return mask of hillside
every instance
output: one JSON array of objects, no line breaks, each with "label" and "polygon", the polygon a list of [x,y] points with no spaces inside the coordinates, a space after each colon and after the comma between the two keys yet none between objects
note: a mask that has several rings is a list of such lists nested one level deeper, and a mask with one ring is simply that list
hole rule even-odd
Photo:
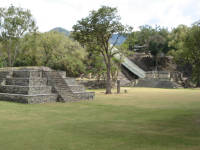
[{"label": "hillside", "polygon": [[61,27],[56,27],[50,30],[51,31],[56,31],[62,33],[67,36],[71,35],[70,34],[70,31],[67,30]]},{"label": "hillside", "polygon": [[[61,27],[56,27],[50,30],[51,31],[56,31],[62,33],[63,33],[67,36],[71,35],[70,34],[70,31],[65,29]],[[126,39],[126,37],[122,36],[120,36],[117,43],[115,44],[117,45],[121,45]],[[116,34],[115,34],[111,37],[110,41],[111,45],[112,43],[113,45],[116,40],[118,35]]]}]

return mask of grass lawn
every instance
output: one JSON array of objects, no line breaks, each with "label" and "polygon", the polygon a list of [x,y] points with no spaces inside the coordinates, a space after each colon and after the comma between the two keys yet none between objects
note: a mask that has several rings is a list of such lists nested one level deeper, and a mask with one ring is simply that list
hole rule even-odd
[{"label": "grass lawn", "polygon": [[102,90],[96,90],[96,97],[94,101],[88,101],[73,103],[32,104],[32,105],[4,102],[0,101],[0,150],[200,150],[200,89],[162,89],[140,88],[127,88],[128,94],[122,94],[104,95]]}]

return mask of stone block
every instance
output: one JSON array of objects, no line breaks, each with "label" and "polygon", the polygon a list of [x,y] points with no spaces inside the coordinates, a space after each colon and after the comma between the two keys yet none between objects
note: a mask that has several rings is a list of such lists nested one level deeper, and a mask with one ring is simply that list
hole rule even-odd
[{"label": "stone block", "polygon": [[12,85],[27,86],[45,86],[47,83],[47,79],[45,78],[7,78],[6,81],[6,85]]},{"label": "stone block", "polygon": [[57,100],[57,94],[50,94],[34,95],[30,95],[16,94],[4,93],[0,93],[0,101],[5,100],[7,101],[16,102],[30,104],[43,103],[52,102],[56,102]]},{"label": "stone block", "polygon": [[47,94],[51,93],[51,88],[53,87],[49,86],[38,86],[40,87],[32,86],[33,87],[29,86],[25,86],[9,85],[2,85],[4,86],[0,86],[0,93],[6,93],[21,94],[25,94],[29,95],[28,94],[32,95],[35,94]]},{"label": "stone block", "polygon": [[20,70],[16,70],[18,71],[13,71],[13,77],[18,78],[33,78],[36,77],[34,78],[41,77],[42,77],[42,71],[32,70],[26,70],[24,71]]}]

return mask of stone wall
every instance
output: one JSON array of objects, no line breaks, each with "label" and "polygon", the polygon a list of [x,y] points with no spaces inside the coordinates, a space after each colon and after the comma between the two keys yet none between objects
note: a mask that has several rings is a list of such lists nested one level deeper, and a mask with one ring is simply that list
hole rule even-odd
[{"label": "stone wall", "polygon": [[[134,86],[139,87],[144,87],[161,88],[183,88],[182,84],[179,84],[181,83],[182,77],[181,73],[175,72],[156,71],[148,71],[150,72],[146,72],[146,77],[143,79],[138,79],[136,85]],[[178,82],[180,81],[180,83]]]},{"label": "stone wall", "polygon": [[151,78],[164,79],[170,79],[170,72],[158,71],[150,71],[146,72],[146,78]]},{"label": "stone wall", "polygon": [[[6,82],[2,82],[0,88],[0,100],[15,101],[15,102],[26,103],[39,103],[52,102],[56,102],[57,100],[57,94],[53,93],[52,92],[52,88],[51,86],[47,86],[47,80],[46,78],[42,78],[42,71],[40,70],[32,70],[28,69],[26,70],[10,70],[8,74],[2,79]],[[2,71],[0,71],[0,75],[6,74]]]},{"label": "stone wall", "polygon": [[78,83],[88,88],[89,89],[99,89],[107,87],[106,86],[106,84],[104,80],[77,80]]},{"label": "stone wall", "polygon": [[13,85],[28,86],[42,86],[47,84],[47,79],[45,78],[7,78],[6,81],[6,83],[4,84],[9,85]]},{"label": "stone wall", "polygon": [[183,79],[181,78],[183,77],[182,73],[178,72],[174,72],[160,71],[149,71],[147,72],[146,73],[146,77],[144,78],[155,79],[166,79],[175,81],[179,81]]},{"label": "stone wall", "polygon": [[139,79],[137,84],[134,86],[139,87],[143,87],[158,88],[170,88],[168,89],[175,88],[182,88],[181,86],[174,82],[169,80],[155,79],[150,79],[144,78],[146,79]]}]

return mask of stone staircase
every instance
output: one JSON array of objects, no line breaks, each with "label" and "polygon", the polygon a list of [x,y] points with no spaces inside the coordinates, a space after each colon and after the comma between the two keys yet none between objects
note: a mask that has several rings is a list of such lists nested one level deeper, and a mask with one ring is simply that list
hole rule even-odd
[{"label": "stone staircase", "polygon": [[50,85],[54,88],[55,92],[59,93],[58,94],[58,100],[62,102],[74,101],[85,100],[85,99],[89,100],[94,98],[94,92],[86,92],[84,87],[83,87],[80,85],[78,85],[74,78],[68,78],[60,74],[59,72],[55,71],[44,71],[44,76],[47,77],[48,83]]},{"label": "stone staircase", "polygon": [[[42,71],[36,71],[32,70],[26,71],[16,70],[14,71],[10,71],[4,78],[0,78],[5,81],[2,81],[0,87],[0,100],[15,101],[15,102],[28,103],[30,104],[37,103],[56,102],[57,98],[57,94],[56,93],[52,93],[52,87],[47,85],[47,79],[42,77]],[[5,72],[1,72],[0,74],[3,75],[4,73]]]},{"label": "stone staircase", "polygon": [[85,87],[82,85],[78,84],[78,82],[74,79],[76,78],[67,77],[65,78],[64,78],[66,83],[67,83],[69,87],[72,91],[72,92],[76,92],[74,93],[79,92],[85,92]]}]

